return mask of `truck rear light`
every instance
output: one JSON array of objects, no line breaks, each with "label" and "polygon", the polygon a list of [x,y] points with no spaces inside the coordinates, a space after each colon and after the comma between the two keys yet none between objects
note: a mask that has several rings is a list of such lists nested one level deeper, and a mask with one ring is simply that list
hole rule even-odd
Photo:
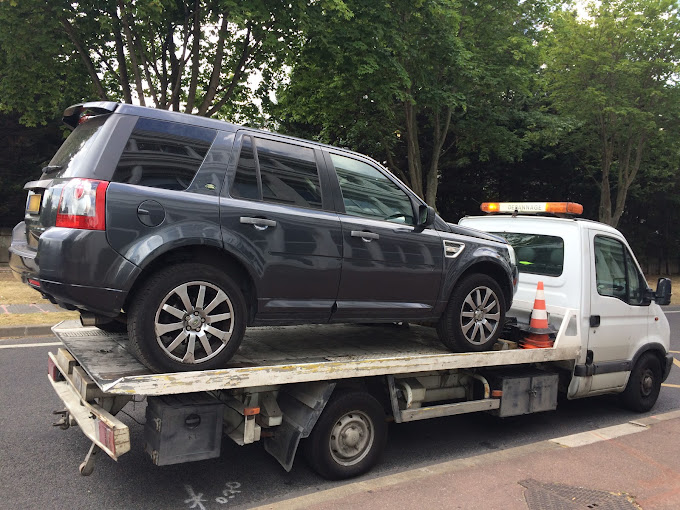
[{"label": "truck rear light", "polygon": [[40,288],[41,285],[39,280],[34,279],[31,278],[27,279],[28,284],[34,287]]},{"label": "truck rear light", "polygon": [[113,427],[108,424],[97,417],[96,422],[96,428],[97,438],[115,457],[116,451],[115,453],[116,448],[114,431]]},{"label": "truck rear light", "polygon": [[54,362],[51,357],[48,360],[48,375],[54,382],[58,382],[64,380],[60,370]]},{"label": "truck rear light", "polygon": [[105,230],[105,206],[106,192],[109,182],[89,179],[76,178],[69,181],[62,190],[57,213],[56,226],[62,227],[91,230]]}]

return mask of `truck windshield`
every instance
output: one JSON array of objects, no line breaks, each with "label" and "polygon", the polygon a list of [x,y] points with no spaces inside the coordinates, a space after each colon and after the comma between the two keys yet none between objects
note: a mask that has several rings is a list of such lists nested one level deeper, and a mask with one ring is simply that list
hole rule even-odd
[{"label": "truck windshield", "polygon": [[495,234],[505,238],[509,244],[511,244],[516,253],[517,261],[519,272],[556,277],[561,275],[563,271],[564,257],[564,241],[562,238],[555,236],[519,233],[501,232],[494,232]]}]

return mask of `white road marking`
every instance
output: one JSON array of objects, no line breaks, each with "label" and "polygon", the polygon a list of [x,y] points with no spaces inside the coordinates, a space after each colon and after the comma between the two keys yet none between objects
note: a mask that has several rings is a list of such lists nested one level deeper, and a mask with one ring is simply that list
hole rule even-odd
[{"label": "white road marking", "polygon": [[46,342],[44,343],[34,343],[20,344],[0,345],[0,349],[19,348],[27,347],[50,346],[57,346],[63,344],[60,342]]},{"label": "white road marking", "polygon": [[566,436],[558,438],[552,439],[550,441],[566,447],[575,447],[587,445],[643,431],[649,427],[639,424],[625,423],[623,424]]},{"label": "white road marking", "polygon": [[680,310],[675,310],[671,311],[664,311],[664,314],[667,314],[680,313]]}]

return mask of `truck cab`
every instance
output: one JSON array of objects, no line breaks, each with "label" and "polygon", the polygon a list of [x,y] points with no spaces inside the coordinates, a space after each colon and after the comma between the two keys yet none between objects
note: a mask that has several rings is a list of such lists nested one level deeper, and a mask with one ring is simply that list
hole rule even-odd
[{"label": "truck cab", "polygon": [[[630,246],[621,232],[605,224],[576,217],[583,209],[578,203],[484,203],[481,210],[496,213],[483,216],[466,217],[460,220],[460,225],[496,234],[505,238],[515,249],[519,271],[518,289],[509,314],[521,318],[530,315],[538,282],[543,281],[547,308],[552,323],[558,321],[559,311],[564,308],[577,310],[583,348],[577,361],[568,391],[569,399],[625,390],[631,374],[643,358],[656,368],[657,361],[665,379],[672,365],[672,357],[668,354],[670,334],[669,324],[660,306],[670,303],[670,279],[660,279],[657,290],[650,289]],[[550,209],[558,211],[550,216]],[[643,371],[641,385],[645,384]]]}]

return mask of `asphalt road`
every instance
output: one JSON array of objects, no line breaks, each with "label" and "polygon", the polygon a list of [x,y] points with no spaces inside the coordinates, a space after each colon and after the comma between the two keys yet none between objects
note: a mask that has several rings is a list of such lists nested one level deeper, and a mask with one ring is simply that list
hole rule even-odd
[{"label": "asphalt road", "polygon": [[[52,427],[52,411],[60,408],[60,403],[47,380],[47,351],[56,349],[54,337],[0,340],[0,507],[13,509],[54,508],[197,509],[202,510],[251,506],[332,487],[345,482],[329,482],[321,479],[298,457],[291,473],[287,473],[257,444],[240,447],[225,439],[221,458],[173,466],[155,467],[143,452],[144,403],[129,404],[119,417],[131,427],[132,451],[115,462],[102,453],[92,476],[80,477],[77,467],[87,453],[89,443],[76,427],[65,431]],[[577,401],[561,401],[557,411],[502,420],[482,413],[390,426],[388,446],[381,462],[367,477],[373,477],[458,458],[471,456],[625,422],[640,416],[619,408],[615,397],[600,397]],[[680,409],[680,367],[674,367],[652,414]],[[680,361],[680,309],[676,307],[667,313],[672,332],[671,348]]]}]

